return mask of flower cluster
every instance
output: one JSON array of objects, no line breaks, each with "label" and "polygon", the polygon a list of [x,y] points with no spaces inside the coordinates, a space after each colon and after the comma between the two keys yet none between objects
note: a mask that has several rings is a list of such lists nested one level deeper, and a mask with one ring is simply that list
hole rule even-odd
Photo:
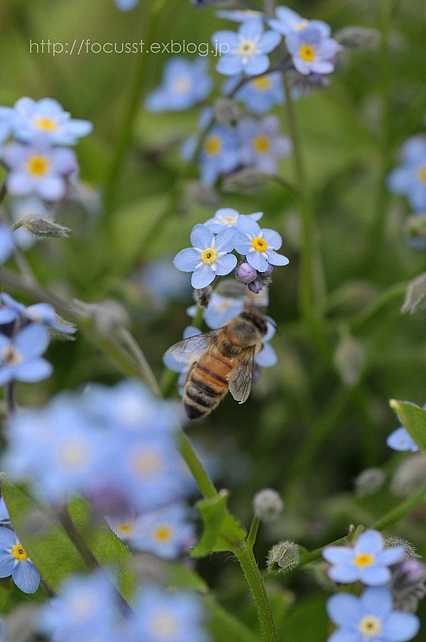
[{"label": "flower cluster", "polygon": [[24,97],[17,101],[13,108],[7,107],[0,108],[0,122],[1,142],[12,136],[12,141],[3,146],[1,153],[1,159],[8,170],[6,178],[6,188],[11,195],[20,196],[34,194],[50,202],[60,200],[66,193],[68,179],[77,173],[78,165],[75,154],[67,146],[76,144],[79,138],[90,133],[93,125],[88,121],[72,119],[69,113],[64,111],[61,105],[54,99],[46,98],[37,101]]},{"label": "flower cluster", "polygon": [[[394,604],[401,593],[397,582],[392,580],[401,573],[401,568],[406,562],[406,549],[400,545],[391,546],[386,548],[384,539],[380,532],[371,529],[364,532],[358,537],[353,546],[326,546],[323,551],[323,556],[331,565],[328,570],[329,578],[340,584],[351,584],[358,582],[366,587],[359,597],[350,593],[340,593],[332,596],[327,603],[327,611],[330,618],[338,628],[329,638],[329,642],[363,642],[367,640],[374,642],[402,642],[410,640],[415,636],[419,628],[419,620],[413,613],[405,611],[414,610],[406,607],[404,603],[399,603],[399,610],[394,610]],[[411,584],[418,583],[418,577],[414,578],[414,573]]]},{"label": "flower cluster", "polygon": [[3,292],[0,296],[0,386],[13,380],[25,382],[36,382],[46,378],[52,373],[53,367],[41,356],[45,351],[49,342],[49,328],[65,334],[73,334],[76,329],[74,325],[64,321],[57,316],[53,307],[49,304],[41,303],[26,307],[13,299],[9,294]]},{"label": "flower cluster", "polygon": [[182,146],[181,153],[184,160],[190,160],[199,148],[198,160],[200,167],[201,181],[207,185],[213,185],[220,175],[226,175],[240,168],[253,168],[265,174],[272,175],[277,173],[279,160],[289,157],[292,152],[292,146],[288,136],[281,134],[279,117],[272,115],[259,119],[253,116],[245,116],[238,121],[236,126],[218,123],[212,124],[212,111],[207,107],[201,114],[199,125],[199,134],[192,135]]},{"label": "flower cluster", "polygon": [[175,438],[177,427],[175,409],[152,398],[145,388],[132,381],[123,381],[111,389],[94,383],[82,394],[59,393],[44,409],[27,409],[10,417],[7,438],[8,445],[2,461],[2,469],[15,479],[30,477],[35,480],[50,502],[59,503],[72,491],[79,492],[92,501],[109,521],[117,533],[137,548],[154,552],[168,558],[177,557],[182,550],[191,547],[194,539],[193,527],[187,521],[185,498],[191,488],[187,472],[176,447]]},{"label": "flower cluster", "polygon": [[241,281],[248,284],[257,280],[259,275],[269,275],[273,267],[287,265],[289,261],[284,255],[278,253],[282,243],[282,238],[276,231],[260,227],[257,222],[263,213],[256,213],[249,215],[242,215],[232,208],[221,208],[216,212],[215,216],[204,224],[196,224],[191,233],[191,240],[193,247],[182,250],[175,256],[174,263],[179,270],[192,273],[191,283],[194,288],[199,289],[204,288],[212,283],[216,276],[228,275],[237,265],[237,258],[231,251],[236,250],[241,256],[243,260],[242,265],[248,266],[243,279],[244,268],[239,267],[239,277]]},{"label": "flower cluster", "polygon": [[100,571],[91,575],[73,575],[62,586],[58,597],[54,597],[49,604],[42,607],[39,619],[39,632],[51,639],[72,642],[76,640],[101,640],[105,642],[115,642],[122,639],[131,642],[143,640],[147,642],[181,642],[188,640],[207,642],[208,637],[204,629],[204,610],[198,597],[190,592],[168,592],[153,584],[147,584],[139,592],[132,605],[132,610],[125,614],[119,612],[119,606],[116,593],[108,576]]}]

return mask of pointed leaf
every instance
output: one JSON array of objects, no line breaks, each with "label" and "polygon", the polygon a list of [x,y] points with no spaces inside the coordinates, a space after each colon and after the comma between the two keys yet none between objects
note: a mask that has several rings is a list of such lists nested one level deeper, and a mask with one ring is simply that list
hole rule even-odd
[{"label": "pointed leaf", "polygon": [[421,450],[426,451],[426,410],[412,403],[390,399],[390,405],[397,414],[401,422],[414,440]]},{"label": "pointed leaf", "polygon": [[233,551],[242,544],[246,536],[246,532],[236,519],[229,514],[226,506],[227,498],[227,493],[221,493],[212,499],[206,500],[201,500],[197,505],[204,523],[204,532],[199,542],[192,552],[193,557],[200,557],[208,555],[212,552],[229,551]]},{"label": "pointed leaf", "polygon": [[[44,579],[53,591],[57,591],[60,584],[65,577],[71,573],[87,570],[85,563],[77,550],[63,529],[54,518],[49,509],[42,509],[19,488],[4,478],[2,484],[2,491],[9,513],[13,527],[28,555]],[[38,529],[31,527],[37,522]]]}]

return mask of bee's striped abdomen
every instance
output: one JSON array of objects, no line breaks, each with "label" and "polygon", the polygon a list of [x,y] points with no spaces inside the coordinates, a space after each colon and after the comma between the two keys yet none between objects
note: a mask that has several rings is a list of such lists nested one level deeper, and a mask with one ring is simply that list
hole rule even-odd
[{"label": "bee's striped abdomen", "polygon": [[195,363],[189,374],[185,389],[185,392],[183,400],[186,413],[190,419],[198,418],[209,413],[212,409],[216,407],[228,389],[228,381],[226,376],[234,366],[233,362],[221,355],[208,352],[201,357],[200,361]]}]

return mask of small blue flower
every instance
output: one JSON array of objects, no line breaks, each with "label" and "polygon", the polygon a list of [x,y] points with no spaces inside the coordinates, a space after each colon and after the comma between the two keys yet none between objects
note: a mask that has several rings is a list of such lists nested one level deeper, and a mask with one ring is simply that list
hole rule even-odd
[{"label": "small blue flower", "polygon": [[[259,114],[267,112],[276,104],[281,105],[285,102],[285,98],[281,73],[277,71],[254,77],[247,81],[235,92],[234,96],[235,100],[241,101],[252,113]],[[237,86],[241,80],[240,76],[227,79],[223,86],[223,93],[228,96]]]},{"label": "small blue flower", "polygon": [[208,63],[206,59],[200,57],[192,62],[182,57],[176,56],[166,62],[163,72],[163,81],[160,87],[159,87],[149,94],[145,102],[145,106],[148,111],[156,113],[167,111],[178,111],[185,110],[195,105],[206,98],[210,93],[212,86],[212,80],[207,73],[207,67]]},{"label": "small blue flower", "polygon": [[64,110],[60,103],[53,99],[47,98],[42,99],[37,102],[27,97],[23,97],[15,103],[14,108],[2,108],[0,115],[7,120],[8,115],[12,135],[18,140],[25,143],[34,143],[42,141],[51,145],[73,145],[82,137],[87,135],[93,130],[93,125],[89,121],[76,119],[72,119],[69,113]]},{"label": "small blue flower", "polygon": [[67,148],[52,148],[43,143],[38,143],[31,146],[13,142],[4,147],[2,155],[3,160],[9,171],[6,177],[6,185],[10,194],[20,196],[33,193],[49,201],[56,201],[65,195],[67,185],[65,180],[78,170],[78,166],[74,152]]},{"label": "small blue flower", "polygon": [[60,332],[68,334],[72,334],[76,332],[76,328],[73,324],[62,322],[58,318],[54,309],[50,304],[42,303],[34,304],[27,307],[13,299],[10,295],[6,293],[0,294],[0,299],[7,308],[15,313],[15,318],[21,316],[34,323],[40,323]]},{"label": "small blue flower", "polygon": [[292,151],[292,147],[291,140],[287,136],[280,134],[280,119],[276,116],[270,115],[259,121],[254,118],[248,116],[243,118],[239,121],[237,130],[240,138],[240,154],[242,163],[246,166],[254,167],[268,174],[276,174],[278,169],[278,160],[289,156]]},{"label": "small blue flower", "polygon": [[0,526],[0,577],[7,577],[11,575],[14,582],[19,589],[28,594],[35,592],[40,584],[40,575],[13,531],[6,527]]},{"label": "small blue flower", "polygon": [[221,125],[214,125],[206,135],[203,141],[199,158],[201,179],[207,185],[213,185],[220,174],[225,173],[229,173],[236,169],[240,162],[237,133],[231,128]]},{"label": "small blue flower", "polygon": [[276,252],[281,246],[282,242],[282,238],[276,231],[269,229],[261,229],[258,224],[247,216],[241,215],[238,220],[237,227],[239,233],[235,238],[235,250],[241,254],[246,256],[248,262],[252,267],[260,272],[265,272],[268,268],[269,264],[274,265],[287,265],[289,262],[288,258]]},{"label": "small blue flower", "polygon": [[345,546],[329,546],[324,548],[323,557],[333,565],[328,571],[329,578],[340,583],[352,583],[358,580],[369,586],[378,586],[386,584],[391,579],[391,573],[388,567],[402,560],[405,554],[405,550],[403,546],[390,547],[385,549],[384,539],[380,532],[372,529],[363,532],[357,539],[353,547]]},{"label": "small blue flower", "polygon": [[[244,298],[236,298],[223,296],[214,291],[209,302],[208,307],[203,313],[203,319],[210,329],[218,329],[242,312],[244,308]],[[196,312],[196,305],[187,310],[187,313],[191,316],[195,316]]]},{"label": "small blue flower", "polygon": [[115,0],[115,4],[118,9],[124,12],[126,12],[132,10],[139,2],[139,0]]},{"label": "small blue flower", "polygon": [[[216,212],[213,218],[206,220],[205,225],[215,234],[216,234],[228,228],[232,228],[236,229],[237,222],[240,215],[238,211],[232,208],[219,208]],[[247,216],[257,222],[263,215],[263,212],[258,212],[247,215]]]},{"label": "small blue flower", "polygon": [[419,448],[408,432],[405,427],[400,427],[394,431],[390,434],[386,441],[387,445],[395,450],[400,451],[406,451],[417,452]]},{"label": "small blue flower", "polygon": [[244,22],[250,18],[254,18],[263,19],[264,15],[263,12],[254,10],[220,10],[216,12],[217,16],[221,18],[226,19],[237,22]]},{"label": "small blue flower", "polygon": [[32,324],[21,329],[11,340],[6,335],[0,334],[0,386],[14,379],[24,382],[36,382],[47,378],[53,371],[51,364],[44,360],[41,356],[48,346],[49,340],[49,332],[45,326]]},{"label": "small blue flower", "polygon": [[339,628],[328,638],[328,642],[406,642],[414,637],[419,629],[419,619],[415,614],[392,610],[392,593],[388,587],[366,588],[359,598],[352,594],[340,593],[332,596],[327,603],[327,612],[330,618]]},{"label": "small blue flower", "polygon": [[228,253],[234,249],[234,230],[228,229],[221,232],[215,237],[207,226],[200,224],[196,224],[191,233],[191,242],[193,247],[182,250],[177,254],[174,260],[175,266],[182,271],[193,272],[191,279],[192,286],[197,289],[203,288],[212,283],[216,275],[221,276],[228,274],[233,270],[237,262],[236,256]]},{"label": "small blue flower", "polygon": [[0,265],[7,261],[13,251],[15,246],[13,240],[12,233],[7,226],[0,223]]},{"label": "small blue flower", "polygon": [[241,23],[238,33],[226,30],[217,32],[212,36],[212,42],[221,54],[216,66],[217,71],[222,74],[232,76],[243,72],[250,76],[264,73],[269,68],[270,62],[267,54],[274,50],[282,38],[277,32],[269,31],[264,33],[262,20],[255,18],[250,18]]},{"label": "small blue flower", "polygon": [[331,38],[324,37],[324,33],[322,29],[312,26],[308,26],[300,31],[290,31],[286,36],[286,45],[288,50],[292,57],[293,63],[297,71],[302,74],[307,75],[312,73],[317,74],[324,74],[331,73],[334,69],[334,59],[335,55],[341,48],[337,41]]},{"label": "small blue flower", "polygon": [[313,20],[309,21],[303,18],[298,14],[289,8],[280,6],[275,10],[276,19],[268,19],[267,21],[268,25],[282,35],[286,35],[292,31],[299,31],[307,27],[314,27],[320,29],[324,37],[328,37],[331,32],[330,26],[320,20]]},{"label": "small blue flower", "polygon": [[392,192],[405,195],[413,209],[418,212],[424,212],[426,209],[426,137],[420,135],[409,138],[402,147],[402,164],[391,171],[387,180],[388,187]]},{"label": "small blue flower", "polygon": [[145,586],[141,594],[133,606],[136,616],[133,621],[133,627],[131,639],[149,642],[196,642],[205,642],[209,639],[203,625],[204,611],[202,604],[198,597],[187,592],[167,592],[152,586]]},{"label": "small blue flower", "polygon": [[139,516],[135,519],[127,522],[111,522],[111,526],[116,534],[124,541],[128,543],[137,550],[147,551],[166,559],[176,559],[182,551],[187,550],[193,546],[195,541],[195,529],[193,524],[188,521],[188,510],[186,506],[181,504],[173,504],[157,511],[149,512]]}]

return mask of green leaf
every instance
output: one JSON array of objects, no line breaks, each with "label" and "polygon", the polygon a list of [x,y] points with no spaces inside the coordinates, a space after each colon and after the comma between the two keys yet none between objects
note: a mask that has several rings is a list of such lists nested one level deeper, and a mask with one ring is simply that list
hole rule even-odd
[{"label": "green leaf", "polygon": [[390,405],[397,414],[401,422],[414,440],[421,450],[426,451],[426,410],[416,405],[407,402],[390,399]]},{"label": "green leaf", "polygon": [[261,638],[255,634],[244,624],[239,620],[213,601],[206,600],[206,604],[210,617],[208,624],[208,628],[212,635],[214,640],[218,642],[261,642]]},{"label": "green leaf", "polygon": [[209,588],[203,579],[199,576],[197,572],[178,563],[168,562],[166,565],[166,570],[168,574],[170,584],[174,587],[195,590],[205,594],[209,593]]},{"label": "green leaf", "polygon": [[135,559],[125,545],[111,529],[107,523],[99,514],[94,512],[93,508],[87,500],[80,496],[76,496],[69,502],[68,511],[76,527],[100,565],[110,565],[112,569],[111,580],[117,584],[116,572],[119,571],[119,577],[118,588],[126,600],[130,600],[133,595],[135,586],[137,582],[137,578],[133,570]]},{"label": "green leaf", "polygon": [[[42,509],[19,488],[3,477],[2,486],[2,491],[9,513],[13,527],[27,553],[43,578],[53,591],[57,591],[60,584],[70,573],[85,571],[87,567],[79,553],[63,529],[54,518],[50,510]],[[36,535],[34,526],[37,522],[38,527]]]},{"label": "green leaf", "polygon": [[227,493],[221,492],[212,499],[198,501],[197,505],[204,523],[204,532],[199,542],[192,552],[193,557],[200,557],[208,555],[212,552],[229,551],[233,551],[242,544],[246,536],[246,532],[236,519],[229,514],[226,504],[227,500]]}]

